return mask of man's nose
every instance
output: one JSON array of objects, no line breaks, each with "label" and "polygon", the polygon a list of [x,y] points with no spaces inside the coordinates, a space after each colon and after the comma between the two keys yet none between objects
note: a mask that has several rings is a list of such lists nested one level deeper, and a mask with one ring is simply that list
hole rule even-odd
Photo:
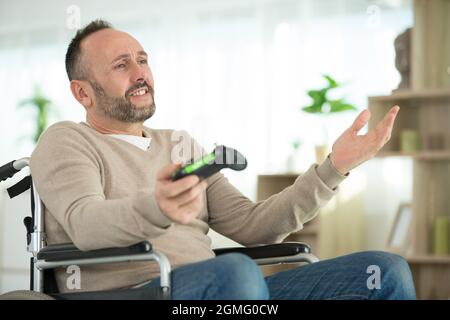
[{"label": "man's nose", "polygon": [[145,81],[146,79],[146,71],[144,67],[137,63],[133,63],[133,66],[131,72],[131,79],[132,83],[141,82]]}]

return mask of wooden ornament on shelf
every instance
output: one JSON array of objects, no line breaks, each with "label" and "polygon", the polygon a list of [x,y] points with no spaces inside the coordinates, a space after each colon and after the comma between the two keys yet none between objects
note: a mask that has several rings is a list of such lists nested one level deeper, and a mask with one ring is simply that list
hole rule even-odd
[{"label": "wooden ornament on shelf", "polygon": [[411,88],[411,33],[412,28],[408,28],[402,33],[394,39],[394,45],[396,54],[395,57],[395,65],[397,69],[401,76],[401,80],[396,90],[407,90]]},{"label": "wooden ornament on shelf", "polygon": [[434,219],[433,224],[432,239],[433,237],[432,246],[432,252],[434,255],[445,256],[450,254],[449,242],[450,242],[449,234],[450,222],[450,218],[446,216],[439,216]]},{"label": "wooden ornament on shelf", "polygon": [[400,132],[400,151],[404,153],[410,153],[419,151],[421,147],[420,138],[420,134],[418,130],[410,129],[405,129]]}]

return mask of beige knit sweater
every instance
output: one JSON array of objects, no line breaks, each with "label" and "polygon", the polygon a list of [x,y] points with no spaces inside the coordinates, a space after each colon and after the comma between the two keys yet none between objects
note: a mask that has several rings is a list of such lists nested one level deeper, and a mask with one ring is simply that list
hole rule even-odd
[{"label": "beige knit sweater", "polygon": [[[209,238],[206,234],[210,228],[244,245],[266,244],[280,242],[291,232],[301,229],[304,223],[313,218],[318,209],[325,204],[337,191],[337,186],[346,177],[339,174],[328,159],[321,165],[313,165],[288,188],[264,201],[254,203],[244,196],[219,172],[207,179],[208,187],[204,194],[205,205],[199,217],[187,225],[173,223],[160,211],[153,194],[156,173],[171,161],[171,155],[180,145],[180,141],[172,141],[179,133],[172,130],[156,130],[145,127],[143,135],[152,138],[150,149],[145,151],[125,141],[99,133],[84,123],[64,121],[51,126],[42,136],[31,158],[31,169],[34,181],[45,207],[45,224],[48,244],[72,242],[82,250],[129,246],[143,240],[149,240],[155,249],[167,255],[173,268],[186,264],[214,257]],[[100,290],[130,287],[158,276],[158,268],[155,262],[134,262],[127,263],[81,267],[81,291]],[[56,271],[57,282],[61,292],[68,292],[67,279],[70,275],[62,269]],[[180,132],[184,142],[193,141],[196,151],[202,150],[186,132]]]}]

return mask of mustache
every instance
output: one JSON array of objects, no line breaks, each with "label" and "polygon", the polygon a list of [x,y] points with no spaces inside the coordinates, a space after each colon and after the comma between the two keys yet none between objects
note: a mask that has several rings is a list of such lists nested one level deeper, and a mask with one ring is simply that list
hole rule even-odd
[{"label": "mustache", "polygon": [[149,85],[146,81],[142,82],[139,82],[133,85],[129,88],[127,90],[125,94],[125,97],[129,97],[130,93],[141,88],[148,88],[149,93],[153,96],[154,92],[153,87]]}]

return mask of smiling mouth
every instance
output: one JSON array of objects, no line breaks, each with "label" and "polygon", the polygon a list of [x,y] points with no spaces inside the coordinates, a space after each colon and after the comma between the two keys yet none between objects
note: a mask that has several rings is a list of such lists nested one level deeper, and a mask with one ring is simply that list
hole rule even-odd
[{"label": "smiling mouth", "polygon": [[136,90],[129,94],[129,96],[140,96],[144,95],[148,93],[148,87],[142,87],[144,88],[140,88]]}]

